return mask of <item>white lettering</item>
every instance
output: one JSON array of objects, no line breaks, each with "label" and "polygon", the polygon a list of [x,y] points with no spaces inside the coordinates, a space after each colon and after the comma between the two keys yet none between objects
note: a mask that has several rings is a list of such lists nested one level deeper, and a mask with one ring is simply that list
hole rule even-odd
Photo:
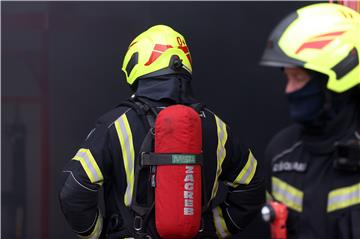
[{"label": "white lettering", "polygon": [[193,207],[193,200],[189,199],[185,199],[185,207]]},{"label": "white lettering", "polygon": [[184,215],[194,215],[194,209],[192,208],[184,208]]},{"label": "white lettering", "polygon": [[189,174],[193,174],[194,173],[193,168],[194,170],[194,166],[188,166],[187,164],[186,168],[186,172],[184,173]]},{"label": "white lettering", "polygon": [[187,199],[193,199],[193,192],[189,191],[184,191],[184,198]]},{"label": "white lettering", "polygon": [[194,190],[194,184],[192,182],[189,182],[185,183],[185,187],[184,185],[185,189],[190,191]]},{"label": "white lettering", "polygon": [[280,162],[273,165],[273,172],[288,171],[293,171],[304,172],[306,169],[307,165],[306,163],[296,162]]},{"label": "white lettering", "polygon": [[185,177],[184,181],[187,182],[194,182],[193,174],[187,174]]},{"label": "white lettering", "polygon": [[194,170],[194,166],[192,166],[186,165],[185,169],[184,188],[184,215],[194,215],[194,210],[193,206],[194,206],[193,200],[194,194],[193,189],[194,191],[194,174],[193,176]]}]

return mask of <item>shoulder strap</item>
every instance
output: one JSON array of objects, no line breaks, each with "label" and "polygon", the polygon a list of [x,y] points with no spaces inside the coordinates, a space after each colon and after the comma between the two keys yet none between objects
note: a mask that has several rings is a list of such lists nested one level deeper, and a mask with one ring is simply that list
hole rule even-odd
[{"label": "shoulder strap", "polygon": [[128,107],[133,109],[141,119],[142,120],[144,125],[148,125],[151,129],[154,125],[154,122],[157,115],[156,111],[146,99],[139,97],[132,97],[126,100],[125,100],[115,107],[119,107],[123,106]]},{"label": "shoulder strap", "polygon": [[189,105],[189,106],[194,109],[194,110],[200,114],[204,109],[206,106],[202,103],[198,102],[200,103],[196,103]]},{"label": "shoulder strap", "polygon": [[[154,207],[154,189],[151,185],[153,184],[153,179],[147,180],[148,176],[152,176],[154,173],[152,167],[143,167],[141,164],[141,155],[136,155],[136,158],[134,168],[134,188],[132,200],[130,207],[122,207],[119,205],[120,212],[127,222],[126,225],[134,238],[145,238],[148,234],[148,226],[151,214]],[[142,143],[140,150],[140,152],[151,152],[153,149],[154,139],[153,130],[154,124],[157,114],[156,110],[152,107],[150,102],[143,98],[137,97],[132,97],[118,104],[116,107],[126,106],[133,109],[140,118],[145,127],[148,126],[149,130]],[[138,200],[142,196],[139,194],[144,193],[144,188],[141,188],[140,184],[147,184],[148,187],[145,200]]]}]

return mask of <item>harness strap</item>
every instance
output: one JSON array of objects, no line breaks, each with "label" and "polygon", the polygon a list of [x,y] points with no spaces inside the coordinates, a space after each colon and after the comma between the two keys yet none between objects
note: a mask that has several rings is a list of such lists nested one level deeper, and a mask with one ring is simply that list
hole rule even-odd
[{"label": "harness strap", "polygon": [[[142,120],[144,124],[144,126],[148,124],[149,130],[143,141],[139,151],[143,154],[136,156],[138,157],[135,163],[134,184],[133,198],[130,207],[126,207],[116,200],[121,216],[125,218],[124,223],[126,227],[109,233],[106,238],[120,238],[128,236],[130,235],[136,239],[151,238],[147,228],[149,224],[150,218],[154,211],[154,189],[155,185],[153,183],[157,165],[182,164],[198,164],[203,165],[203,154],[160,154],[152,153],[154,145],[154,133],[153,131],[155,120],[158,114],[155,107],[151,107],[151,102],[145,98],[141,97],[133,97],[119,104],[118,106],[126,106],[132,108]],[[144,193],[139,188],[140,175],[146,172],[151,176],[147,193],[146,203],[140,203],[137,201],[138,197],[138,193]],[[202,177],[203,199],[203,213],[208,207],[208,201],[206,197],[206,188],[205,177]],[[205,106],[199,102],[188,106],[192,107],[199,115]],[[153,231],[152,233],[157,234],[155,229],[149,231]],[[204,168],[201,167],[203,173]]]}]

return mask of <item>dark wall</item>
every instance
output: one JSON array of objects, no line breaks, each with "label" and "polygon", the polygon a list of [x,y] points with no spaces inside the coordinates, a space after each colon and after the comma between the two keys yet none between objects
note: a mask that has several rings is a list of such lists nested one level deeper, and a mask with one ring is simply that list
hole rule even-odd
[{"label": "dark wall", "polygon": [[[258,65],[268,34],[278,21],[297,8],[310,4],[309,2],[58,2],[46,3],[2,2],[2,147],[2,195],[15,190],[12,175],[16,173],[12,161],[16,160],[26,165],[27,174],[23,174],[24,187],[20,190],[26,199],[23,238],[71,238],[71,233],[60,212],[57,200],[60,170],[73,155],[99,116],[130,95],[130,91],[121,74],[122,59],[129,44],[135,36],[155,24],[167,24],[184,35],[190,48],[193,61],[193,85],[196,95],[230,124],[232,130],[240,136],[244,143],[252,148],[261,164],[266,144],[277,131],[289,123],[283,91],[284,82],[279,70],[262,67]],[[12,143],[10,129],[19,118],[26,130],[25,136],[27,145],[22,147],[25,157],[13,156],[11,149],[18,147]],[[265,226],[257,220],[243,233],[235,238],[266,238]],[[3,238],[15,238],[15,225],[3,223]],[[19,206],[11,207],[3,203],[3,219],[13,214]],[[47,20],[35,19],[38,15],[45,16]],[[13,49],[26,49],[18,54]],[[24,23],[17,17],[23,15]]]}]

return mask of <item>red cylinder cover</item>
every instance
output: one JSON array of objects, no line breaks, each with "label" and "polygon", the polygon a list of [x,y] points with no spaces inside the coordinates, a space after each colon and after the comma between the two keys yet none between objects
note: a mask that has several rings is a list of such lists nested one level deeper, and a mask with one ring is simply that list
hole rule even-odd
[{"label": "red cylinder cover", "polygon": [[[192,164],[184,164],[180,165],[165,165],[157,166],[156,175],[155,202],[155,218],[157,231],[162,238],[171,239],[192,238],[196,236],[200,227],[201,219],[201,198],[202,194],[201,185],[201,166]],[[155,124],[155,153],[194,154],[202,154],[202,133],[201,120],[198,113],[192,108],[184,105],[173,105],[162,110],[157,117]]]}]

